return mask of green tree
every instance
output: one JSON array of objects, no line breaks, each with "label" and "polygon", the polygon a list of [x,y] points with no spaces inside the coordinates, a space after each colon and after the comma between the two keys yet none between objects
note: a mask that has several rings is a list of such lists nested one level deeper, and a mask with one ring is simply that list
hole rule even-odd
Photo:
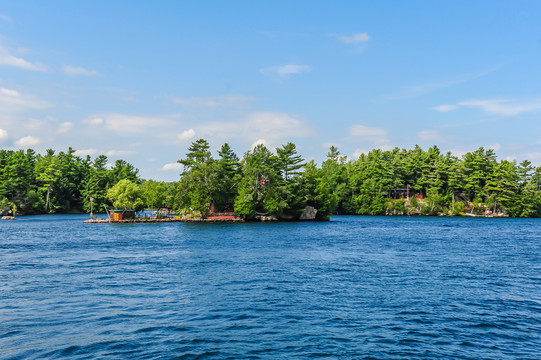
[{"label": "green tree", "polygon": [[141,186],[141,197],[145,205],[151,209],[157,209],[162,207],[166,200],[167,196],[167,187],[165,183],[152,180],[146,180]]},{"label": "green tree", "polygon": [[220,157],[216,164],[216,168],[217,174],[216,178],[218,182],[217,193],[214,199],[219,209],[223,209],[232,210],[234,205],[235,198],[237,194],[237,187],[240,180],[240,162],[238,157],[226,142],[221,148],[218,153]]},{"label": "green tree", "polygon": [[322,179],[328,186],[330,190],[332,199],[331,203],[333,206],[331,209],[331,213],[347,213],[350,209],[347,205],[349,204],[352,193],[348,187],[348,176],[345,165],[347,160],[347,157],[341,155],[339,150],[335,146],[331,146],[327,155],[327,159],[322,163],[321,170]]},{"label": "green tree", "polygon": [[484,200],[484,188],[489,175],[493,173],[494,167],[496,164],[496,156],[493,150],[486,150],[482,147],[473,152],[466,153],[463,157],[463,166],[465,170],[465,175],[466,181],[464,187],[470,201],[474,201],[478,202]]},{"label": "green tree", "polygon": [[493,172],[489,174],[485,182],[486,200],[492,203],[493,210],[494,214],[500,206],[506,208],[512,207],[511,200],[512,200],[516,189],[517,181],[517,176],[515,164],[505,160],[493,166]]},{"label": "green tree", "polygon": [[107,191],[107,196],[111,202],[112,200],[113,206],[117,209],[129,209],[138,210],[142,208],[144,204],[141,198],[141,189],[138,185],[127,179],[123,179],[125,180],[121,180]]},{"label": "green tree", "polygon": [[320,220],[328,219],[329,215],[331,215],[333,210],[337,208],[337,197],[332,195],[330,187],[322,173],[321,169],[318,169],[314,161],[312,160],[305,165],[304,171],[301,175],[302,187],[304,197],[306,200],[306,205],[313,206],[317,211],[316,218]]},{"label": "green tree", "polygon": [[36,179],[40,185],[38,191],[45,196],[45,213],[53,213],[56,211],[57,205],[55,201],[51,201],[51,193],[54,193],[54,185],[58,182],[62,175],[61,166],[57,158],[54,154],[54,150],[49,149],[44,157],[38,156],[37,162],[35,167]]},{"label": "green tree", "polygon": [[296,218],[305,209],[306,202],[301,190],[302,182],[301,176],[302,172],[301,169],[305,166],[304,161],[301,155],[297,154],[297,149],[295,144],[290,142],[276,149],[277,154],[276,171],[280,175],[279,182],[277,189],[280,200],[281,215],[287,218],[291,217]]},{"label": "green tree", "polygon": [[278,214],[287,204],[280,199],[278,188],[280,185],[281,179],[276,170],[276,166],[277,158],[263,145],[259,143],[252,151],[248,151],[244,156],[242,162],[243,173],[239,184],[237,197],[235,199],[235,212],[252,219],[256,214]]},{"label": "green tree", "polygon": [[180,194],[181,206],[204,213],[208,212],[210,204],[218,198],[220,187],[218,177],[216,161],[212,158],[209,145],[207,141],[203,139],[199,139],[191,144],[185,159],[177,160],[184,166],[184,170],[181,176],[181,190]]},{"label": "green tree", "polygon": [[[107,168],[108,158],[104,155],[100,155],[91,163],[86,173],[84,178],[81,182],[81,201],[83,205],[83,210],[88,213],[92,207],[94,212],[101,212],[108,203],[107,190],[112,186],[113,179],[112,181],[113,176]],[[94,199],[93,205],[91,205],[90,198]]]}]

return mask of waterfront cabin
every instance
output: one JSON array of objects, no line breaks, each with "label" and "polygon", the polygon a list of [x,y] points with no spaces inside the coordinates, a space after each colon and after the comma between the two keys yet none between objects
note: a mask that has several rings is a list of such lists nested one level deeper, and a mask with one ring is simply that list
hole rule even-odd
[{"label": "waterfront cabin", "polygon": [[408,188],[401,188],[389,189],[388,194],[388,198],[395,199],[405,199],[408,197],[408,193],[410,199],[415,196],[418,199],[424,199],[425,196],[423,191],[421,190],[415,190],[410,187],[408,192]]}]

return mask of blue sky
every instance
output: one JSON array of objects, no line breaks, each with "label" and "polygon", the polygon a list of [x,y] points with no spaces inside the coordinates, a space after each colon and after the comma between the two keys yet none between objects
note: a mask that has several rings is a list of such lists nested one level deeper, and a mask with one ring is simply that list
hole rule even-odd
[{"label": "blue sky", "polygon": [[106,154],[112,162],[120,157],[136,165],[144,179],[177,180],[180,170],[175,161],[183,157],[191,141],[205,137],[214,151],[227,141],[240,156],[258,142],[273,148],[292,141],[304,157],[321,162],[332,144],[351,159],[373,148],[387,149],[437,146],[458,156],[481,146],[494,149],[501,159],[529,160],[541,166],[541,2],[537,1],[267,1],[0,1],[0,147],[4,149],[66,150],[71,145],[80,156]]}]

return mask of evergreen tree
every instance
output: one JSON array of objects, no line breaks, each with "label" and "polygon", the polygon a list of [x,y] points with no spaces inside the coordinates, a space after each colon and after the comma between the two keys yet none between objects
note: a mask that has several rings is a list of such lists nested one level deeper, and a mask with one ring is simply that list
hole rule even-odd
[{"label": "evergreen tree", "polygon": [[237,188],[240,177],[240,162],[238,157],[226,142],[221,148],[218,153],[220,157],[216,165],[218,188],[215,201],[218,209],[222,210],[233,210],[234,203],[237,192]]},{"label": "evergreen tree", "polygon": [[178,161],[184,166],[184,170],[181,176],[181,190],[180,195],[181,201],[181,205],[185,208],[206,213],[209,211],[210,204],[218,198],[219,186],[217,176],[217,167],[215,161],[212,157],[209,149],[210,147],[207,141],[202,138],[192,143],[185,158]]},{"label": "evergreen tree", "polygon": [[280,185],[280,178],[279,174],[276,170],[277,166],[277,158],[263,145],[259,143],[252,151],[248,151],[244,156],[242,162],[243,173],[239,184],[237,197],[235,199],[235,211],[240,214],[252,218],[257,214],[277,214],[286,204],[280,198],[277,187]]}]

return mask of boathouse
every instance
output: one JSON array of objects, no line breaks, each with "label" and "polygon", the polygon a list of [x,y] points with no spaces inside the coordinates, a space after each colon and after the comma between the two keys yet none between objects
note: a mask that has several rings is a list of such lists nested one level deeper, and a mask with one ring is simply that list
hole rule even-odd
[{"label": "boathouse", "polygon": [[113,221],[127,220],[131,219],[135,219],[136,215],[136,211],[134,210],[109,210],[108,213],[109,214],[109,218]]}]

